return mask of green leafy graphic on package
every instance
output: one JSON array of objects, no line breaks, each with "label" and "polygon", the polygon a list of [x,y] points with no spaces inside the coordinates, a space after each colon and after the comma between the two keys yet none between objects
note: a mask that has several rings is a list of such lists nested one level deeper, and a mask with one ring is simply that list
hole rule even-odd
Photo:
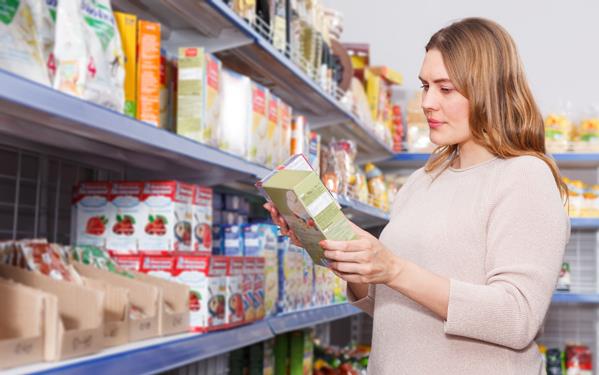
[{"label": "green leafy graphic on package", "polygon": [[115,32],[115,22],[110,7],[100,1],[94,0],[90,0],[86,1],[82,1],[81,6],[85,22],[94,30],[100,41],[104,50],[105,50],[114,36]]},{"label": "green leafy graphic on package", "polygon": [[52,20],[55,24],[56,21],[57,7],[58,0],[46,0],[46,4]]},{"label": "green leafy graphic on package", "polygon": [[20,0],[0,0],[0,20],[5,24],[11,24],[16,14],[20,4]]}]

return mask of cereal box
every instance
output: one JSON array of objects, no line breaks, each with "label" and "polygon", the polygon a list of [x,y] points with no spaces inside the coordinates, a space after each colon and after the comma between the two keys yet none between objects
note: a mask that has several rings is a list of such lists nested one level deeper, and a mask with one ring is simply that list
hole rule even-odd
[{"label": "cereal box", "polygon": [[125,58],[125,84],[124,82],[125,98],[124,113],[131,117],[136,117],[137,98],[136,97],[136,88],[137,42],[137,15],[118,12],[113,12],[118,26]]},{"label": "cereal box", "polygon": [[[266,306],[265,273],[265,257],[254,257],[254,273],[253,294],[254,300],[253,298],[255,316],[257,320],[263,319],[267,315]],[[276,308],[276,294],[274,300],[269,302],[269,304]]]},{"label": "cereal box", "polygon": [[192,246],[194,251],[206,251],[210,252],[212,249],[212,225],[213,221],[212,212],[212,189],[207,187],[198,186],[194,186],[193,211],[193,227]]},{"label": "cereal box", "polygon": [[244,157],[247,155],[247,148],[250,128],[251,126],[251,80],[246,76],[234,72],[227,69],[222,69],[221,82],[220,117],[218,125],[218,147],[223,150]]},{"label": "cereal box", "polygon": [[72,212],[73,238],[75,244],[86,245],[92,245],[104,248],[112,225],[113,211],[113,207],[110,203],[111,182],[84,182],[75,187],[73,196],[72,207]]},{"label": "cereal box", "polygon": [[138,44],[137,67],[137,116],[138,120],[157,126],[159,125],[160,120],[159,116],[160,112],[160,49],[161,25],[157,23],[141,20],[138,23]]},{"label": "cereal box", "polygon": [[292,108],[287,104],[281,100],[279,104],[279,119],[280,137],[278,143],[279,154],[277,158],[276,166],[286,161],[291,155],[291,136],[292,114]]},{"label": "cereal box", "polygon": [[226,326],[227,291],[227,257],[219,256],[211,256],[210,261],[208,274],[209,278],[208,283],[208,330],[210,331],[220,329]]},{"label": "cereal box", "polygon": [[205,54],[205,81],[204,85],[205,89],[204,106],[205,115],[204,120],[204,133],[202,138],[204,142],[216,147],[218,146],[218,126],[220,122],[221,112],[220,114],[221,107],[220,103],[221,99],[221,81],[222,63],[214,56],[210,54]]},{"label": "cereal box", "polygon": [[204,116],[205,94],[205,54],[203,48],[196,47],[192,48],[179,48],[178,71],[177,104],[177,133],[200,142],[206,143],[209,141],[205,137],[205,120]]},{"label": "cereal box", "polygon": [[222,228],[222,236],[223,240],[222,255],[233,256],[242,256],[244,253],[244,229],[242,225],[233,224],[235,225],[227,225]]},{"label": "cereal box", "polygon": [[264,283],[263,290],[263,302],[266,315],[273,315],[276,311],[276,304],[278,296],[278,268],[277,251],[279,246],[278,241],[278,228],[270,224],[252,224],[244,227],[244,256],[261,257],[264,269],[260,273]]},{"label": "cereal box", "polygon": [[266,155],[268,148],[265,144],[267,139],[268,121],[268,101],[269,93],[268,89],[252,81],[252,118],[251,131],[248,140],[248,159],[262,165],[266,165]]},{"label": "cereal box", "polygon": [[244,321],[247,323],[254,321],[256,317],[254,305],[254,290],[255,268],[255,257],[243,257],[244,266],[243,266],[242,289],[243,304],[244,314]]},{"label": "cereal box", "polygon": [[210,255],[205,254],[201,255],[193,254],[185,255],[177,254],[173,275],[173,281],[181,283],[190,287],[190,329],[195,332],[204,332],[207,330],[209,313],[208,309],[209,295],[209,273]]},{"label": "cereal box", "polygon": [[143,261],[143,254],[117,254],[113,252],[110,252],[110,256],[114,261],[122,270],[129,271],[141,272]]},{"label": "cereal box", "polygon": [[226,323],[227,327],[231,327],[243,324],[245,315],[243,307],[243,282],[244,258],[240,256],[228,257],[226,282],[227,286],[226,309]]},{"label": "cereal box", "polygon": [[138,250],[138,240],[143,232],[143,222],[146,214],[145,210],[145,206],[141,203],[140,199],[143,188],[143,183],[139,182],[113,182],[111,185],[111,192],[110,197],[113,215],[111,219],[111,223],[115,223],[111,226],[107,239],[106,248],[117,253],[131,253]]},{"label": "cereal box", "polygon": [[171,281],[174,279],[173,275],[174,271],[176,258],[171,255],[144,254],[142,263],[141,272],[166,280]]},{"label": "cereal box", "polygon": [[277,146],[280,138],[276,137],[281,134],[279,126],[279,105],[280,99],[272,94],[269,96],[268,107],[268,117],[265,147],[266,145],[266,166],[271,168],[276,166],[277,158],[278,157]]},{"label": "cereal box", "polygon": [[146,214],[143,223],[144,230],[139,242],[139,249],[145,251],[191,251],[191,234],[192,212],[193,186],[175,181],[144,182],[144,189],[142,195],[142,201],[145,206]]}]

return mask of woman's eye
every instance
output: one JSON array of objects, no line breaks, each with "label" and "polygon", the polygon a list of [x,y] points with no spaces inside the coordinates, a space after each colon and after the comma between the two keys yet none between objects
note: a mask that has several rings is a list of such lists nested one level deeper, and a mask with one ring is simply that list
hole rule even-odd
[{"label": "woman's eye", "polygon": [[421,87],[424,91],[428,91],[429,87],[428,85],[424,85],[424,83]]},{"label": "woman's eye", "polygon": [[444,93],[449,93],[454,89],[447,87],[441,87],[441,91]]}]

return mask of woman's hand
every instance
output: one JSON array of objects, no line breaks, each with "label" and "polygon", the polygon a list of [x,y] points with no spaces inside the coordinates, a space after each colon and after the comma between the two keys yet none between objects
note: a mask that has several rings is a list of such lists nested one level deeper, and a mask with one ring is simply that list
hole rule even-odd
[{"label": "woman's hand", "polygon": [[355,232],[359,238],[351,241],[338,241],[326,240],[319,242],[325,251],[324,256],[331,261],[331,269],[340,277],[350,283],[371,284],[387,284],[394,280],[399,274],[402,268],[402,260],[393,254],[376,238],[352,223],[351,223]]},{"label": "woman's hand", "polygon": [[270,214],[273,222],[280,227],[282,234],[290,237],[291,242],[296,246],[303,247],[303,246],[293,231],[289,227],[285,220],[280,214],[273,204],[267,201],[263,206]]}]

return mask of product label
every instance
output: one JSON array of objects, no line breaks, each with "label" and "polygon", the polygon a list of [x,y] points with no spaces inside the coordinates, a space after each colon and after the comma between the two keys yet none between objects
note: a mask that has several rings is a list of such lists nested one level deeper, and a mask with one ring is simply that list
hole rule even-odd
[{"label": "product label", "polygon": [[12,22],[16,14],[20,4],[20,0],[5,0],[0,3],[0,21],[8,25]]},{"label": "product label", "polygon": [[82,0],[81,3],[81,9],[86,23],[91,27],[98,37],[104,50],[105,50],[114,36],[115,32],[115,21],[110,7],[98,1]]}]

